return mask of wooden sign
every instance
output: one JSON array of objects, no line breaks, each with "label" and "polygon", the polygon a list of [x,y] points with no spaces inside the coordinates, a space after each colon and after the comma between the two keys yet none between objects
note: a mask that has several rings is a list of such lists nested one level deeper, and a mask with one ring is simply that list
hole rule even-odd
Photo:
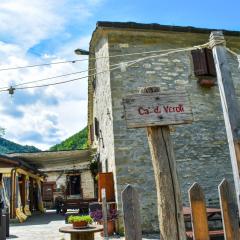
[{"label": "wooden sign", "polygon": [[152,126],[160,126],[171,125],[184,124],[191,123],[193,120],[192,111],[188,96],[186,92],[175,91],[177,92],[163,92],[145,93],[141,93],[128,96],[123,99],[124,108],[125,112],[125,117],[128,128],[138,128]]}]

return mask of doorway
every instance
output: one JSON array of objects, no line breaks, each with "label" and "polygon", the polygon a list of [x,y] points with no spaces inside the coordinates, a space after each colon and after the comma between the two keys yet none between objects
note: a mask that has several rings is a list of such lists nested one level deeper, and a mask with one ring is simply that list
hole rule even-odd
[{"label": "doorway", "polygon": [[68,196],[71,195],[81,195],[81,178],[80,174],[70,174],[72,175],[67,175],[67,191],[66,191]]}]

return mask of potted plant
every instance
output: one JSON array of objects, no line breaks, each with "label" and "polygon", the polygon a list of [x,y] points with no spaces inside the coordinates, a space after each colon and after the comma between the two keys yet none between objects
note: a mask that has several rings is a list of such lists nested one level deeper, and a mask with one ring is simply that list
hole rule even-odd
[{"label": "potted plant", "polygon": [[85,216],[70,216],[68,219],[68,223],[72,223],[73,227],[73,228],[77,229],[82,228],[84,228],[88,226],[89,223],[90,225],[93,221],[94,220],[90,217],[92,216],[87,215]]},{"label": "potted plant", "polygon": [[[115,221],[117,218],[117,210],[115,209],[109,209],[108,213],[107,214],[107,222],[108,234],[109,236],[113,235],[115,228]],[[103,214],[101,209],[97,209],[95,210],[90,212],[90,216],[92,217],[94,221],[98,222],[99,224],[103,224]],[[102,233],[103,235],[103,232]]]}]

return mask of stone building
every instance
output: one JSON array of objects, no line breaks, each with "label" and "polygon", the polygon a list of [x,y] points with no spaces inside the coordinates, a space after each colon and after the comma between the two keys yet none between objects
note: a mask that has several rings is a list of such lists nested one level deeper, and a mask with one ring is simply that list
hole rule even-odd
[{"label": "stone building", "polygon": [[89,150],[72,150],[70,151],[58,151],[56,152],[50,151],[31,153],[18,153],[10,154],[7,156],[19,158],[41,170],[46,175],[43,182],[42,187],[42,193],[43,197],[44,207],[49,208],[55,208],[55,199],[59,197],[66,200],[85,200],[94,199],[96,196],[96,185],[93,176],[89,167],[90,161],[92,158],[93,151]]},{"label": "stone building", "polygon": [[[171,134],[173,139],[178,173],[184,204],[188,205],[188,189],[194,182],[198,182],[203,188],[206,195],[206,200],[209,205],[217,204],[218,195],[217,186],[224,177],[233,182],[232,171],[218,86],[205,87],[199,84],[201,77],[196,76],[196,71],[191,51],[180,52],[161,57],[150,58],[127,67],[123,63],[121,68],[114,69],[116,65],[125,62],[160,53],[132,55],[138,53],[189,47],[203,44],[209,41],[209,34],[213,30],[189,27],[176,27],[151,24],[98,22],[90,43],[89,79],[88,90],[89,94],[88,111],[88,121],[89,129],[96,129],[90,133],[93,148],[96,148],[99,154],[103,172],[114,172],[116,202],[121,210],[121,192],[127,184],[133,184],[137,189],[140,196],[143,231],[158,231],[158,225],[155,184],[150,154],[145,129],[127,129],[123,110],[122,99],[127,95],[138,92],[140,87],[149,86],[160,86],[162,91],[182,89],[188,92],[192,105],[194,120],[192,124],[175,127]],[[240,87],[238,61],[230,52],[228,57],[237,93],[240,97]],[[240,51],[240,32],[224,31],[228,47],[235,51]],[[214,74],[202,77],[214,81]],[[95,76],[92,69],[96,69]]]}]

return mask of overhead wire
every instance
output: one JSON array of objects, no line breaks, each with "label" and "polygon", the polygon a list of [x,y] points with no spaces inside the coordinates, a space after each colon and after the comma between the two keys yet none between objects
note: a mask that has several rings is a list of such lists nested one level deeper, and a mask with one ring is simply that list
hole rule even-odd
[{"label": "overhead wire", "polygon": [[[51,77],[41,79],[25,82],[24,82],[17,84],[16,84],[11,87],[15,87],[24,85],[33,83],[45,81],[49,80],[63,77],[82,73],[89,71],[87,70],[85,70],[83,71],[76,72],[64,74]],[[9,88],[7,87],[4,87],[0,88],[0,90],[7,89]]]},{"label": "overhead wire", "polygon": [[[119,64],[109,65],[111,66],[109,67],[119,65],[115,68],[114,68],[97,73],[92,74],[78,78],[67,80],[59,82],[52,83],[40,85],[30,86],[24,87],[20,87],[12,86],[10,87],[15,89],[14,90],[26,89],[35,88],[45,87],[50,86],[62,84],[75,81],[86,78],[96,75],[101,74],[105,72],[112,71],[116,69],[121,68],[121,63],[123,63],[127,65],[127,67],[131,66],[139,62],[152,58],[164,56],[171,54],[185,51],[189,51],[195,49],[197,49],[208,46],[208,43],[206,43],[201,45],[185,48],[174,49],[173,51],[172,51],[161,54],[154,55],[150,56],[148,56],[125,62],[117,63]],[[1,89],[0,92],[7,91],[9,91],[9,89]],[[40,80],[33,81],[31,82],[42,81],[45,79],[42,79]],[[84,72],[93,70],[95,69],[89,69],[91,70],[81,71]],[[55,78],[58,76],[50,78],[50,79]],[[23,84],[28,84],[26,83],[25,83]]]},{"label": "overhead wire", "polygon": [[30,68],[44,66],[54,65],[61,64],[70,63],[74,63],[82,61],[85,61],[85,59],[77,59],[75,60],[62,61],[50,63],[36,64],[32,65],[20,66],[5,68],[0,68],[0,71],[17,70],[18,69]]},{"label": "overhead wire", "polygon": [[[90,69],[89,69],[81,71],[70,73],[54,76],[52,77],[44,78],[36,80],[24,82],[17,84],[11,86],[14,87],[14,88],[20,86],[29,84],[39,82],[45,81],[49,80],[63,77],[72,75],[77,74],[83,73],[86,72],[93,71],[96,69],[94,68]],[[0,90],[6,90],[10,87],[8,86],[6,87],[4,87],[0,88]],[[116,66],[120,64],[113,64],[111,65],[109,66],[111,67]]]},{"label": "overhead wire", "polygon": [[[176,50],[174,49],[160,49],[162,50],[147,51],[143,52],[139,52],[123,54],[119,54],[108,56],[94,57],[81,59],[77,59],[65,61],[54,62],[50,63],[36,64],[32,65],[20,66],[5,68],[0,68],[0,71],[4,71],[21,69],[28,68],[38,67],[45,66],[61,64],[69,63],[73,63],[91,60],[94,60],[106,58],[113,58],[118,57],[129,56],[138,55],[155,53],[166,52]],[[179,50],[184,49],[186,48],[179,48]],[[200,44],[199,46],[201,46]]]}]

